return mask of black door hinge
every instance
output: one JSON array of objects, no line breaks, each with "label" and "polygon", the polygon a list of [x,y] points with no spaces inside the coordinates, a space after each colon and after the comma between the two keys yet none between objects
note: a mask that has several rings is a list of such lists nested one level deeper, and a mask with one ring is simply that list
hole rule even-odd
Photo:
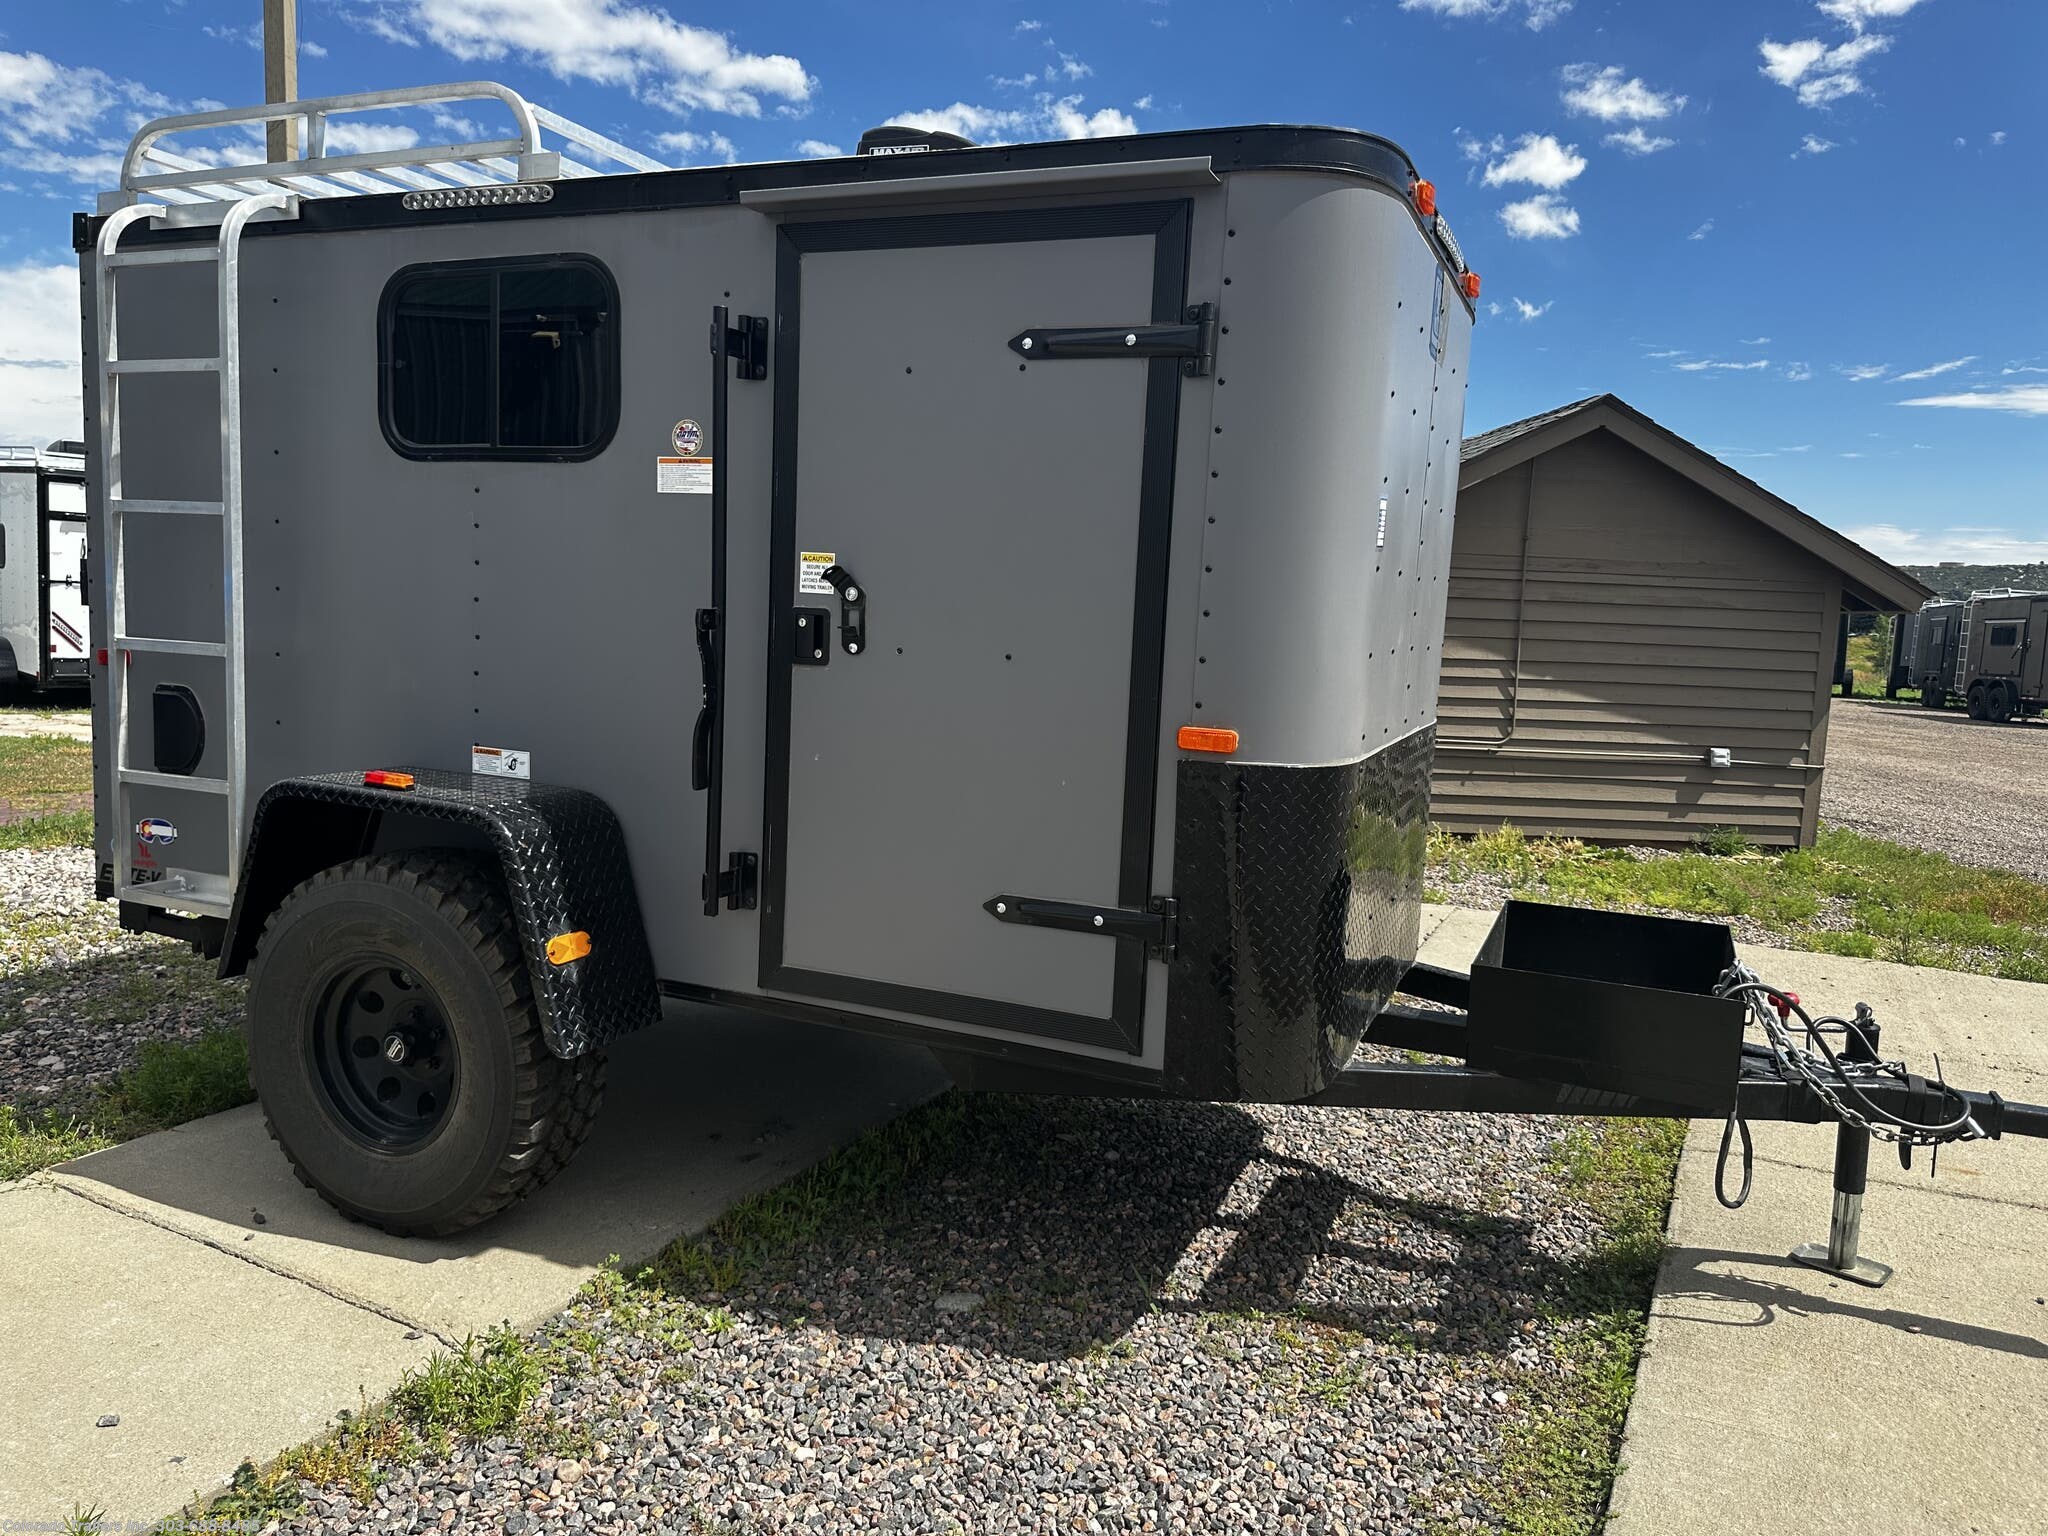
[{"label": "black door hinge", "polygon": [[1153,897],[1145,911],[1001,894],[983,903],[984,909],[1002,922],[1037,926],[1143,942],[1152,958],[1172,960],[1176,941],[1177,904],[1172,897]]},{"label": "black door hinge", "polygon": [[755,909],[758,903],[758,856],[750,852],[734,852],[729,855],[726,868],[715,877],[707,872],[703,878],[703,896],[707,906],[721,900],[728,909]]},{"label": "black door hinge", "polygon": [[729,324],[724,323],[722,305],[714,316],[710,340],[712,353],[721,352],[719,330],[723,326],[723,355],[738,364],[736,377],[751,380],[764,380],[768,374],[768,320],[766,316],[733,315]]},{"label": "black door hinge", "polygon": [[1213,367],[1217,329],[1216,304],[1205,302],[1187,307],[1183,323],[1112,327],[1030,328],[1009,339],[1008,346],[1027,360],[1176,357],[1183,359],[1182,373],[1190,377],[1207,376]]}]

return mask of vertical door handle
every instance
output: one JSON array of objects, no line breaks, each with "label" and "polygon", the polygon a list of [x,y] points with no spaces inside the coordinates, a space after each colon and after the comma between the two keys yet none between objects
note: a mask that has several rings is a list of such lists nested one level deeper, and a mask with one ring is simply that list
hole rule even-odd
[{"label": "vertical door handle", "polygon": [[840,606],[840,642],[848,655],[857,655],[865,651],[867,644],[867,590],[844,566],[835,563],[823,572],[823,578],[838,595]]}]

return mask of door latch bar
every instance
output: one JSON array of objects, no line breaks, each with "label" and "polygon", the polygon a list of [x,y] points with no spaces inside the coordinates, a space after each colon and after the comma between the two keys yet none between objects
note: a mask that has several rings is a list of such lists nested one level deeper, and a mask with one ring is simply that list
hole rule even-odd
[{"label": "door latch bar", "polygon": [[1177,923],[1177,903],[1171,897],[1155,897],[1144,911],[999,893],[983,904],[984,910],[1002,922],[1141,941],[1155,959],[1169,960],[1173,957]]},{"label": "door latch bar", "polygon": [[1182,374],[1192,377],[1209,375],[1213,367],[1218,312],[1212,302],[1188,306],[1183,323],[1100,327],[1033,327],[1009,339],[1008,346],[1027,360],[1176,357],[1183,359]]},{"label": "door latch bar", "polygon": [[822,579],[837,593],[840,600],[840,638],[843,649],[850,655],[862,654],[867,644],[866,621],[867,591],[845,567],[835,563],[824,571]]}]

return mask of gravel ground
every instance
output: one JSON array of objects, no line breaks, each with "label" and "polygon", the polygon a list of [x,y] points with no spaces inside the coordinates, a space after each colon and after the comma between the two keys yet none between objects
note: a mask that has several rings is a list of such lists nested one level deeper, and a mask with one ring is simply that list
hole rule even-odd
[{"label": "gravel ground", "polygon": [[1968,864],[2009,870],[2048,882],[2048,723],[1994,725],[1970,720],[1960,708],[1939,711],[1873,701],[1835,699],[1831,710],[1821,812],[1825,822],[1946,855]]},{"label": "gravel ground", "polygon": [[184,944],[120,930],[113,905],[93,898],[93,854],[84,848],[0,850],[0,1105],[77,1104],[93,1086],[132,1066],[146,1040],[190,1040],[212,1027],[240,1022],[241,985],[213,981],[210,963],[199,961]]},{"label": "gravel ground", "polygon": [[1491,1526],[1485,1472],[1538,1373],[1555,1370],[1570,1323],[1544,1318],[1600,1232],[1543,1170],[1558,1121],[956,1096],[920,1113],[948,1126],[923,1168],[869,1202],[849,1194],[823,1228],[774,1245],[737,1278],[595,1288],[536,1337],[553,1371],[523,1433],[377,1469],[373,1498],[303,1484],[310,1503],[289,1530],[711,1531],[752,1533],[1213,1531],[1406,1533]]}]

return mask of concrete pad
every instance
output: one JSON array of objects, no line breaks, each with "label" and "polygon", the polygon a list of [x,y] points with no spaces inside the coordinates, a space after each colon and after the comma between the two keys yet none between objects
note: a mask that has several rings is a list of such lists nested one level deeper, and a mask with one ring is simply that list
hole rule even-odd
[{"label": "concrete pad", "polygon": [[[188,1240],[112,1213],[52,1184],[38,1182],[0,1190],[0,1305],[7,1410],[0,1417],[0,1529],[51,1528],[76,1507],[104,1506],[110,1529],[163,1517],[200,1493],[215,1492],[241,1460],[311,1438],[332,1424],[336,1412],[382,1393],[432,1348],[431,1340],[406,1340],[404,1327]],[[119,1415],[117,1427],[95,1427],[102,1415]]]},{"label": "concrete pad", "polygon": [[[8,1340],[34,1340],[17,1375],[14,1342],[4,1345],[9,1406],[0,1441],[0,1519],[56,1519],[76,1499],[107,1504],[110,1515],[154,1520],[219,1487],[243,1459],[263,1459],[322,1430],[337,1409],[384,1396],[425,1352],[506,1320],[523,1330],[554,1314],[610,1255],[632,1264],[947,1086],[947,1077],[923,1048],[715,1010],[673,1008],[666,1023],[613,1047],[607,1100],[590,1140],[570,1167],[541,1193],[473,1233],[450,1240],[398,1239],[342,1218],[296,1181],[253,1106],[121,1145],[0,1192],[0,1311]],[[119,1430],[95,1431],[95,1418],[121,1413]],[[146,1344],[158,1366],[138,1371],[135,1356]]]},{"label": "concrete pad", "polygon": [[[2048,1342],[2048,1141],[2007,1140],[1950,1147],[1930,1183],[1925,1152],[1908,1174],[1888,1147],[1874,1148],[1861,1251],[1897,1268],[1887,1286],[1872,1291],[1790,1262],[1792,1247],[1826,1238],[1832,1195],[1833,1126],[1756,1125],[1755,1191],[1739,1213],[1720,1208],[1711,1189],[1722,1124],[1699,1120],[1688,1132],[1650,1323],[1610,1512],[1616,1536],[1678,1536],[1717,1530],[1911,1536],[1945,1530],[2004,1536],[2048,1532],[2040,1501],[2048,1458]],[[1884,1052],[1927,1072],[1937,1053],[1951,1081],[2032,1102],[2048,1102],[2048,986],[1843,957],[1739,945],[1743,963],[1820,1011],[1848,1014],[1859,1000],[1876,1010]],[[1471,963],[1492,914],[1432,908],[1425,914],[1423,960],[1460,969]]]}]

